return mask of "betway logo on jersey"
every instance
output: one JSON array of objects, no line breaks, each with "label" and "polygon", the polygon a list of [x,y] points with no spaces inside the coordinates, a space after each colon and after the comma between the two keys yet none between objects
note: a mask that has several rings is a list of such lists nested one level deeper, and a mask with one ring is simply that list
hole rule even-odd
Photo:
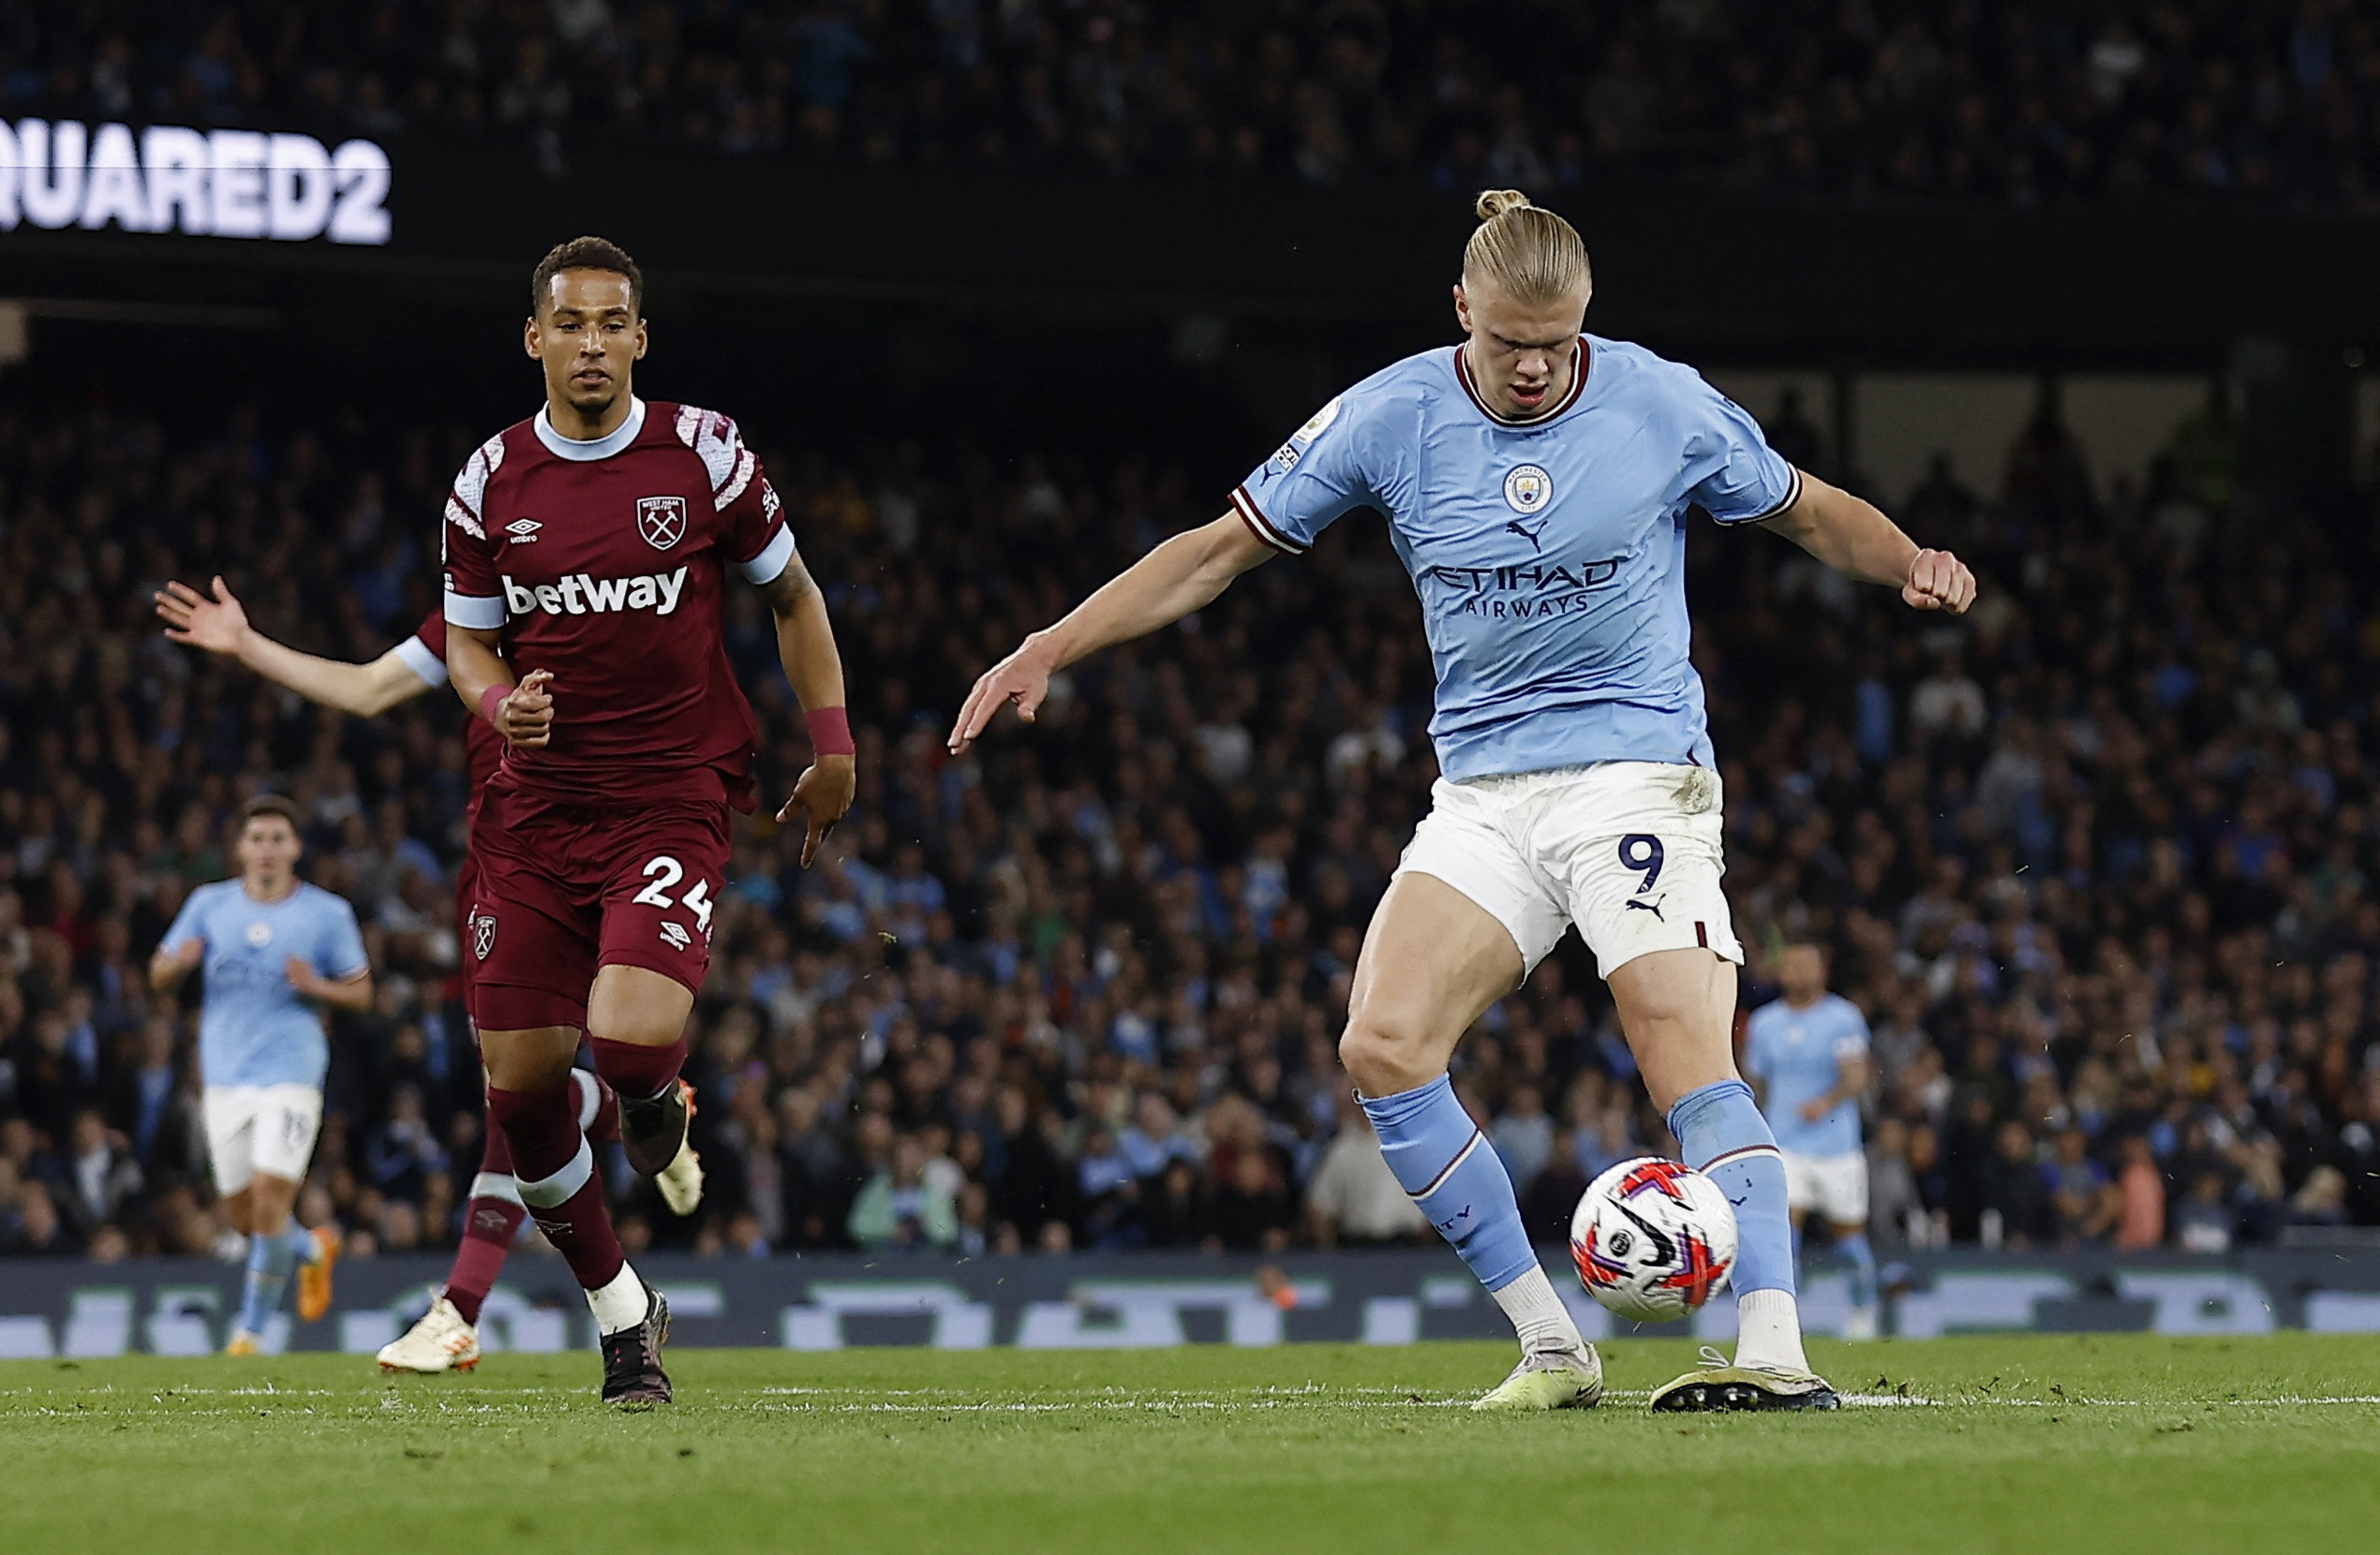
[{"label": "betway logo on jersey", "polygon": [[537,613],[577,615],[651,610],[663,616],[673,614],[679,602],[689,569],[683,566],[672,572],[649,574],[622,579],[596,579],[585,573],[567,575],[552,584],[523,585],[507,574],[501,577],[509,614],[516,617]]}]

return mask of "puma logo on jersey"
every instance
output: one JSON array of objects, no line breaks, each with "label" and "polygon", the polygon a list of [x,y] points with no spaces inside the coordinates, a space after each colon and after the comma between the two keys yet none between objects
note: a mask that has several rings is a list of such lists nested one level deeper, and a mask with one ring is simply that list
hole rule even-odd
[{"label": "puma logo on jersey", "polygon": [[1658,919],[1665,924],[1666,920],[1660,903],[1665,900],[1665,896],[1649,902],[1644,900],[1633,898],[1627,900],[1624,904],[1624,910],[1638,910],[1652,912]]},{"label": "puma logo on jersey", "polygon": [[1518,521],[1511,521],[1504,526],[1506,531],[1528,540],[1534,552],[1540,550],[1540,537],[1546,526],[1546,521],[1540,521],[1535,529],[1530,528]]},{"label": "puma logo on jersey", "polygon": [[542,611],[555,615],[652,610],[663,617],[674,613],[681,599],[689,569],[683,566],[674,571],[620,579],[597,579],[584,573],[566,575],[553,584],[519,585],[509,574],[501,577],[509,614],[517,617]]}]

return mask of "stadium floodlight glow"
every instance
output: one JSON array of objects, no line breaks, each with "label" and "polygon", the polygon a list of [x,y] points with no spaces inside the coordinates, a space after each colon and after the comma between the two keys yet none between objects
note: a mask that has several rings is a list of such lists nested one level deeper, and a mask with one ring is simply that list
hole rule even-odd
[{"label": "stadium floodlight glow", "polygon": [[27,117],[11,125],[0,119],[0,231],[24,224],[46,230],[74,228],[290,242],[324,238],[336,244],[383,245],[392,238],[392,219],[384,204],[392,181],[391,158],[379,143],[358,139],[331,149],[305,134],[224,128],[208,131],[171,126],[129,126]]}]

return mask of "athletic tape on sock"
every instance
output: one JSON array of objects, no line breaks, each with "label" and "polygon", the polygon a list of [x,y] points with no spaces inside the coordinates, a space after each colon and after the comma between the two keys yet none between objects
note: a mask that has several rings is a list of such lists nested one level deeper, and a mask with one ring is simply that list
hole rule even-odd
[{"label": "athletic tape on sock", "polygon": [[593,1152],[583,1137],[574,1155],[560,1170],[543,1179],[518,1181],[519,1201],[531,1207],[552,1207],[561,1205],[586,1185],[592,1176],[594,1168]]},{"label": "athletic tape on sock", "polygon": [[516,1178],[509,1174],[481,1172],[474,1177],[468,1197],[475,1199],[491,1199],[523,1207],[527,1207]]}]

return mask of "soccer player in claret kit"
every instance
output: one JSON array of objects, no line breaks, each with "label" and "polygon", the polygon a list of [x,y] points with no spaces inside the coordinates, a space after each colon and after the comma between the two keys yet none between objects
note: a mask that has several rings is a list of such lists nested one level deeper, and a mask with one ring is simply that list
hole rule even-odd
[{"label": "soccer player in claret kit", "polygon": [[1689,660],[1683,557],[1688,513],[1698,506],[1721,525],[1766,525],[1852,578],[1894,586],[1912,608],[1963,612],[1973,600],[1973,575],[1949,553],[1919,547],[1874,506],[1796,469],[1769,447],[1753,420],[1694,373],[1635,346],[1582,333],[1590,287],[1585,247],[1569,224],[1510,190],[1483,193],[1453,301],[1465,341],[1394,363],[1327,404],[1232,492],[1229,514],[1166,541],[979,678],[951,733],[959,751],[1007,703],[1030,719],[1058,670],[1203,608],[1239,574],[1275,555],[1303,554],[1330,523],[1361,507],[1383,512],[1419,595],[1437,682],[1431,734],[1441,772],[1432,802],[1374,916],[1357,966],[1340,1053],[1395,1175],[1516,1326],[1523,1359],[1478,1407],[1518,1410],[1590,1406],[1602,1396],[1602,1368],[1536,1260],[1506,1170],[1453,1091],[1447,1066],[1462,1034],[1576,926],[1598,959],[1640,1071],[1690,1165],[1709,1174],[1737,1208],[1738,1352],[1656,1390],[1655,1409],[1833,1408],[1837,1397],[1807,1366],[1800,1331],[1785,1173],[1775,1140],[1733,1061],[1738,947],[1720,884],[1721,802],[1699,679]]},{"label": "soccer player in claret kit", "polygon": [[[172,581],[154,597],[171,640],[230,659],[320,705],[368,718],[446,685],[444,613],[434,609],[409,636],[366,664],[321,659],[277,642],[252,627],[241,600],[218,575],[204,592]],[[477,1324],[526,1215],[503,1132],[483,1126],[482,1161],[465,1205],[464,1225],[449,1276],[420,1320],[376,1355],[383,1370],[422,1373],[472,1370],[482,1357]],[[573,1069],[582,1129],[592,1144],[608,1145],[618,1141],[617,1094],[591,1071]],[[654,1181],[667,1207],[681,1218],[700,1205],[703,1180],[698,1155],[689,1143]],[[486,720],[474,718],[464,729],[469,799],[466,823],[476,815],[479,794],[497,765],[501,741]],[[456,927],[465,931],[474,898],[472,856],[468,847],[456,878]],[[467,1016],[472,1013],[468,974],[460,980]]]},{"label": "soccer player in claret kit", "polygon": [[623,250],[597,237],[559,244],[535,267],[525,348],[543,366],[547,402],[536,416],[487,439],[460,471],[444,512],[446,662],[456,694],[506,741],[473,829],[476,898],[464,931],[494,1126],[505,1131],[522,1199],[585,1289],[602,1342],[604,1400],[635,1408],[671,1400],[661,1356],[669,1308],[624,1260],[581,1129],[568,1075],[584,1030],[599,1072],[621,1096],[621,1144],[637,1171],[658,1174],[684,1146],[689,1109],[679,1082],[689,1017],[707,966],[713,911],[729,854],[731,810],[753,808],[756,726],[724,653],[721,610],[731,572],[761,589],[775,616],[781,663],[806,715],[816,757],[777,818],[804,820],[803,866],[850,806],[856,786],[840,665],[823,597],[802,564],[778,498],[731,420],[710,410],[636,398],[631,377],[647,344],[639,270]]}]

